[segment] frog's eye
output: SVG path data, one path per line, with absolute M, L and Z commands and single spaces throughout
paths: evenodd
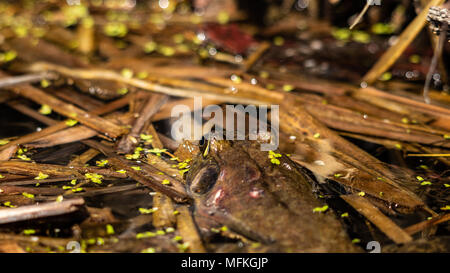
M 203 194 L 207 192 L 213 187 L 217 180 L 219 175 L 220 170 L 219 170 L 218 166 L 214 165 L 208 165 L 204 167 L 195 175 L 195 176 L 192 180 L 189 186 L 190 186 L 190 190 L 192 193 L 199 194 Z

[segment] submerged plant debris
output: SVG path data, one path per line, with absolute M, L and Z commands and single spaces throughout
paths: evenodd
M 421 1 L 385 1 L 379 6 L 371 6 L 365 1 L 334 1 L 148 0 L 10 1 L 0 1 L 0 252 L 125 252 L 142 253 L 177 252 L 366 252 L 368 242 L 377 241 L 385 252 L 450 252 L 450 117 L 448 20 L 450 8 L 443 0 Z M 279 148 L 266 151 L 259 149 L 268 139 L 260 135 L 252 139 L 249 127 L 245 140 L 176 140 L 171 129 L 177 121 L 171 110 L 176 106 L 185 105 L 193 116 L 198 115 L 196 97 L 202 97 L 202 107 L 213 106 L 223 109 L 230 105 L 279 106 Z M 219 128 L 216 118 L 203 113 L 201 129 L 227 129 L 232 125 Z

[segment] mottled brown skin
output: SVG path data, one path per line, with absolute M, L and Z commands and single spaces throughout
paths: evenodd
M 220 226 L 225 225 L 234 232 L 241 234 L 266 246 L 270 246 L 269 251 L 290 252 L 355 252 L 360 251 L 356 246 L 352 244 L 340 222 L 336 218 L 330 210 L 324 213 L 313 212 L 314 208 L 326 205 L 314 196 L 308 177 L 300 171 L 291 160 L 285 156 L 279 158 L 280 165 L 273 164 L 268 157 L 268 152 L 261 151 L 256 141 L 226 141 L 212 140 L 207 156 L 200 155 L 194 163 L 188 176 L 188 191 L 195 200 L 194 216 L 201 231 L 206 232 L 213 226 Z

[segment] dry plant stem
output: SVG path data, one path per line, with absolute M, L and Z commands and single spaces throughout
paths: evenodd
M 269 42 L 265 41 L 261 43 L 255 52 L 254 52 L 248 57 L 244 63 L 242 70 L 245 72 L 249 71 L 252 67 L 261 57 L 270 47 L 271 45 Z
M 449 133 L 445 131 L 429 129 L 425 127 L 393 122 L 387 123 L 381 120 L 369 116 L 365 117 L 361 114 L 350 110 L 332 105 L 320 105 L 320 109 L 317 104 L 304 101 L 306 110 L 316 118 L 329 127 L 336 129 L 350 132 L 402 141 L 416 142 L 424 144 L 440 146 L 446 146 L 450 147 L 450 145 L 442 141 L 442 136 Z
M 178 105 L 184 105 L 190 108 L 191 113 L 194 109 L 194 101 L 191 97 L 187 99 L 176 100 L 172 100 L 167 103 L 163 106 L 161 107 L 160 111 L 153 116 L 151 120 L 153 121 L 157 121 L 169 118 L 171 117 L 171 112 L 172 108 Z M 220 104 L 224 102 L 225 101 L 207 99 L 203 98 L 202 101 L 202 106 L 205 107 L 211 105 Z
M 144 106 L 129 133 L 122 138 L 118 145 L 118 151 L 122 153 L 130 153 L 138 143 L 139 136 L 143 129 L 145 124 L 154 114 L 158 112 L 161 107 L 165 104 L 169 97 L 165 95 L 156 94 L 152 94 Z
M 19 95 L 23 96 L 36 102 L 40 104 L 46 104 L 50 106 L 54 111 L 59 113 L 72 119 L 76 120 L 93 129 L 97 131 L 112 137 L 117 137 L 121 135 L 126 132 L 126 129 L 121 127 L 94 114 L 90 114 L 83 110 L 74 106 L 74 105 L 66 103 L 38 89 L 28 85 L 22 85 L 18 87 L 11 87 L 10 89 Z
M 111 164 L 113 166 L 118 169 L 122 169 L 126 171 L 128 176 L 142 184 L 147 187 L 151 188 L 156 191 L 160 192 L 172 198 L 177 202 L 181 202 L 182 203 L 187 201 L 190 199 L 185 191 L 183 184 L 177 180 L 167 175 L 161 175 L 159 174 L 161 171 L 149 165 L 143 165 L 139 166 L 144 170 L 142 171 L 137 171 L 133 169 L 127 160 L 117 157 L 111 157 L 107 159 Z M 170 186 L 166 186 L 162 184 L 162 180 L 166 179 L 170 182 Z
M 426 220 L 422 222 L 412 225 L 404 229 L 404 231 L 408 233 L 409 235 L 413 235 L 421 231 L 433 226 L 446 222 L 450 220 L 450 214 L 446 214 L 435 217 L 434 217 L 430 220 Z
M 79 198 L 60 202 L 55 202 L 37 205 L 25 206 L 18 208 L 14 209 L 10 209 L 0 210 L 0 224 L 12 223 L 22 221 L 36 219 L 45 217 L 61 215 L 71 213 L 80 209 L 85 204 L 83 199 Z
M 18 104 L 9 105 L 13 107 L 13 108 L 42 122 L 50 126 L 38 132 L 36 132 L 23 136 L 0 147 L 0 152 L 10 147 L 32 142 L 33 141 L 52 134 L 62 130 L 69 127 L 65 122 L 58 122 L 44 116 L 33 110 L 29 108 L 24 105 Z M 128 102 L 128 97 L 124 97 L 99 108 L 94 111 L 89 113 L 100 115 L 105 114 L 112 111 L 125 106 Z
M 371 1 L 367 1 L 366 4 L 363 9 L 359 14 L 352 24 L 349 28 L 351 30 L 358 24 L 366 13 L 370 6 Z
M 78 125 L 52 134 L 38 139 L 26 145 L 26 146 L 35 148 L 50 147 L 52 146 L 80 141 L 96 136 L 104 137 L 96 131 L 82 125 Z M 124 126 L 128 126 L 132 121 L 132 117 L 127 113 L 112 113 L 104 117 L 107 119 L 118 123 Z
M 244 97 L 241 92 L 239 96 L 231 94 L 219 93 L 213 93 L 193 90 L 169 87 L 133 78 L 124 77 L 120 74 L 110 70 L 80 69 L 72 69 L 67 67 L 46 63 L 35 63 L 30 66 L 30 70 L 35 72 L 50 71 L 54 71 L 68 77 L 96 80 L 109 80 L 124 83 L 145 90 L 164 94 L 172 96 L 187 97 L 191 97 L 201 96 L 205 98 L 227 101 L 232 103 L 251 104 L 266 104 L 272 96 L 266 97 L 261 95 L 256 98 L 249 96 Z
M 401 55 L 408 46 L 418 34 L 426 24 L 426 18 L 430 7 L 440 5 L 446 1 L 444 0 L 430 0 L 426 6 L 423 9 L 409 25 L 402 33 L 398 38 L 397 42 L 387 50 L 367 74 L 363 77 L 362 81 L 368 84 L 372 84 L 387 70 L 392 66 Z
M 22 84 L 40 82 L 41 80 L 48 79 L 55 79 L 57 75 L 53 73 L 43 72 L 39 73 L 29 74 L 17 76 L 11 76 L 3 78 L 0 79 L 0 88 L 4 88 Z
M 175 226 L 174 225 L 176 221 L 174 213 L 173 215 L 174 209 L 174 204 L 170 198 L 160 193 L 156 193 L 153 197 L 153 206 L 159 208 L 153 214 L 153 225 L 157 228 L 163 228 Z
M 139 171 L 132 169 L 133 162 L 122 158 L 116 155 L 112 149 L 101 143 L 91 140 L 86 140 L 82 142 L 91 147 L 100 151 L 108 157 L 108 161 L 112 166 L 118 170 L 122 169 L 125 170 L 127 175 L 145 186 L 167 195 L 172 198 L 177 202 L 185 202 L 191 199 L 187 194 L 183 184 L 177 179 L 166 174 L 160 175 L 161 171 L 150 165 L 144 164 L 138 165 L 143 169 Z M 170 186 L 163 185 L 162 181 L 166 179 L 170 182 Z
M 79 41 L 79 45 L 77 48 L 78 51 L 84 54 L 89 54 L 93 52 L 95 48 L 94 38 L 95 34 L 95 27 L 93 26 L 88 26 L 84 23 L 80 23 L 77 28 L 77 40 Z
M 164 173 L 168 175 L 176 178 L 180 181 L 184 182 L 182 175 L 179 173 L 179 169 L 172 167 L 172 164 L 170 164 L 164 160 L 162 158 L 150 153 L 150 154 L 145 155 L 147 156 L 147 160 L 146 162 L 151 165 L 155 165 L 160 170 Z
M 392 202 L 396 203 L 403 207 L 413 210 L 424 206 L 424 203 L 413 193 L 401 187 L 392 179 L 399 179 L 386 168 L 375 158 L 339 136 L 334 132 L 327 128 L 302 109 L 304 105 L 296 103 L 292 103 L 296 98 L 291 99 L 287 99 L 285 104 L 280 107 L 280 120 L 284 120 L 280 124 L 280 130 L 288 134 L 296 136 L 298 140 L 307 139 L 314 139 L 314 134 L 320 134 L 320 139 L 315 141 L 326 141 L 331 147 L 327 154 L 333 157 L 336 161 L 357 169 L 360 174 L 370 175 L 371 180 L 358 181 L 351 181 L 344 179 L 337 179 L 330 177 L 338 182 L 367 193 L 376 198 L 384 200 L 389 203 Z M 378 177 L 382 177 L 384 181 L 378 181 Z M 383 196 L 378 195 L 380 191 L 384 192 Z
M 163 149 L 164 147 L 163 143 L 162 143 L 158 134 L 156 130 L 151 122 L 149 122 L 147 126 L 144 127 L 146 128 L 145 131 L 147 135 L 149 135 L 153 136 L 153 138 L 151 144 L 154 149 Z
M 64 166 L 51 164 L 47 164 L 31 163 L 20 161 L 4 161 L 0 163 L 0 172 L 4 172 L 14 174 L 21 174 L 31 176 L 38 176 L 41 172 L 46 174 L 50 176 L 61 177 L 66 177 L 83 178 L 85 173 L 96 173 L 105 177 L 126 178 L 127 176 L 109 169 L 102 168 L 96 167 L 72 166 Z
M 122 69 L 125 64 L 134 71 L 144 71 L 148 73 L 151 77 L 167 77 L 168 74 L 173 78 L 197 78 L 202 79 L 210 76 L 221 77 L 225 77 L 234 73 L 239 72 L 235 69 L 230 69 L 226 66 L 220 67 L 209 67 L 190 65 L 181 65 L 177 64 L 165 66 L 160 66 L 154 65 L 154 58 L 144 59 L 121 57 L 117 57 L 111 59 L 107 64 L 109 69 L 118 70 Z
M 10 159 L 15 154 L 18 149 L 18 146 L 11 146 L 7 148 L 0 151 L 0 161 L 6 161 Z
M 83 109 L 88 111 L 92 111 L 105 105 L 106 104 L 99 100 L 94 99 L 90 96 L 89 96 L 77 91 L 65 89 L 64 89 L 59 90 L 55 91 L 57 92 L 53 92 L 53 95 L 66 101 L 78 106 Z
M 439 117 L 450 118 L 450 109 L 434 105 L 427 104 L 421 101 L 417 101 L 409 98 L 388 93 L 378 89 L 372 87 L 362 88 L 353 91 L 351 96 L 371 103 L 376 97 L 388 102 L 390 101 L 404 106 L 412 109 L 415 111 Z M 383 107 L 383 104 L 378 106 Z
M 9 240 L 0 240 L 0 253 L 26 253 L 26 251 L 16 242 Z
M 407 243 L 412 241 L 412 237 L 381 212 L 366 199 L 357 195 L 342 195 L 341 197 L 361 214 L 363 215 L 370 221 L 375 225 L 384 233 L 397 244 Z
M 20 195 L 24 192 L 32 194 L 37 195 L 40 195 L 40 197 L 46 196 L 50 196 L 54 198 L 58 195 L 64 194 L 62 193 L 65 191 L 60 188 L 40 187 L 32 187 L 20 186 L 4 185 L 6 186 L 1 186 L 2 193 L 4 196 L 7 195 L 9 196 L 14 195 Z M 32 202 L 40 202 L 38 201 L 37 196 L 30 201 Z
M 200 253 L 207 252 L 203 245 L 201 238 L 197 230 L 197 228 L 194 222 L 191 214 L 187 206 L 181 206 L 176 209 L 180 212 L 179 213 L 176 218 L 177 222 L 177 229 L 180 233 L 180 234 L 183 239 L 183 241 L 189 243 L 189 252 Z
M 0 240 L 7 240 L 5 239 L 12 240 L 27 243 L 34 244 L 37 242 L 36 241 L 44 245 L 57 248 L 58 247 L 62 246 L 66 246 L 69 242 L 74 240 L 74 238 L 70 238 L 64 239 L 60 238 L 56 238 L 37 236 L 15 235 L 3 233 L 0 233 Z
M 7 182 L 3 182 L 1 185 L 21 186 L 28 185 L 34 185 L 38 182 L 34 179 L 27 179 L 23 180 Z M 48 183 L 53 183 L 58 182 L 69 181 L 73 179 L 73 177 L 72 176 L 68 176 L 66 177 L 48 178 L 40 181 L 39 183 L 42 185 Z
M 450 157 L 450 154 L 409 154 L 406 156 L 411 157 Z
M 83 166 L 89 161 L 94 158 L 99 154 L 101 153 L 96 150 L 91 148 L 86 151 L 69 162 L 68 166 Z
M 412 145 L 410 145 L 406 143 L 401 143 L 397 141 L 386 139 L 381 138 L 362 135 L 353 133 L 343 132 L 339 132 L 339 135 L 353 138 L 362 140 L 364 141 L 373 143 L 384 146 L 389 149 L 396 149 L 399 143 L 403 147 L 401 148 L 407 151 L 417 152 L 421 151 L 420 150 Z

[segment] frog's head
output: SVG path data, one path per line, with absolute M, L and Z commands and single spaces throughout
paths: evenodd
M 202 153 L 197 156 L 192 165 L 187 177 L 187 192 L 195 201 L 195 217 L 200 229 L 206 230 L 210 227 L 226 225 L 233 230 L 259 241 L 267 242 L 271 240 L 249 229 L 247 222 L 250 221 L 257 222 L 263 219 L 263 208 L 267 206 L 264 196 L 264 184 L 261 172 L 258 166 L 251 158 L 243 146 L 246 141 L 229 141 L 213 139 L 204 145 Z M 247 217 L 250 213 L 254 219 L 250 219 Z

